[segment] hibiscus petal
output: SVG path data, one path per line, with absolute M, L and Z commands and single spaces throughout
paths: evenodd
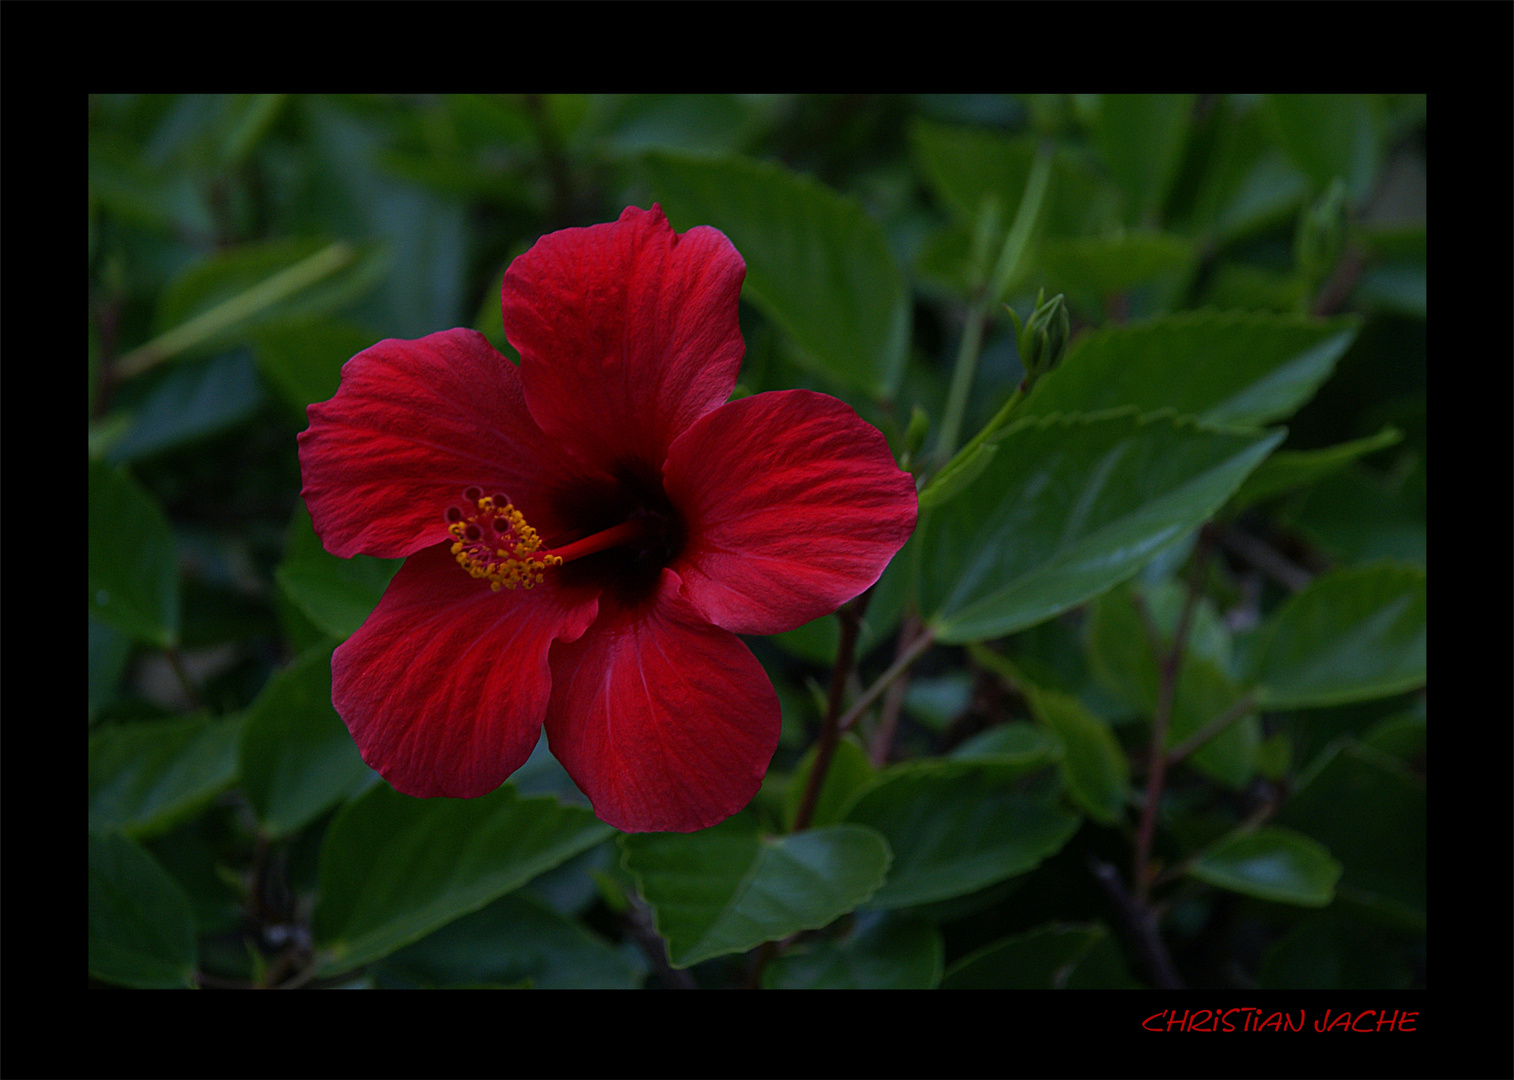
M 364 760 L 402 793 L 419 797 L 477 797 L 495 789 L 529 757 L 539 737 L 550 695 L 549 648 L 554 640 L 576 639 L 592 621 L 598 606 L 592 592 L 563 590 L 550 583 L 531 589 L 491 591 L 487 583 L 470 578 L 456 563 L 445 543 L 408 558 L 368 621 L 333 654 L 333 703 L 354 737 Z
M 682 515 L 686 532 L 685 548 L 673 567 L 683 580 L 683 594 L 709 621 L 736 633 L 765 634 L 788 630 L 830 612 L 874 583 L 913 530 L 918 515 L 914 478 L 897 468 L 883 435 L 839 400 L 807 390 L 763 393 L 732 402 L 701 418 L 672 445 L 664 469 L 665 491 Z
M 744 350 L 737 315 L 745 262 L 724 235 L 709 226 L 675 234 L 658 205 L 647 211 L 628 207 L 617 222 L 559 231 L 545 236 L 510 265 L 501 288 L 505 334 L 521 354 L 521 371 L 530 412 L 544 431 L 587 461 L 622 468 L 642 468 L 653 481 L 670 442 L 696 418 L 724 402 L 734 388 Z
M 555 487 L 572 487 L 560 454 L 554 456 L 526 409 L 518 369 L 475 331 L 456 328 L 411 341 L 388 339 L 358 354 L 344 365 L 340 387 L 334 399 L 307 407 L 311 426 L 298 437 L 304 496 L 317 534 L 328 551 L 339 556 L 403 557 L 447 538 L 445 512 L 469 486 L 508 494 L 544 536 L 556 529 L 547 516 L 554 500 L 541 494 Z
M 553 753 L 592 802 L 598 817 L 624 831 L 692 831 L 715 824 L 746 806 L 759 789 L 778 740 L 781 723 L 779 703 L 765 671 L 738 637 L 705 622 L 678 594 L 678 577 L 664 570 L 657 597 L 632 609 L 613 609 L 605 598 L 597 621 L 576 643 L 555 645 L 552 654 L 553 694 L 545 726 Z

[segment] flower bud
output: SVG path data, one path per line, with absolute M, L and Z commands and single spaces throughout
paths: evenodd
M 1029 388 L 1039 377 L 1057 366 L 1065 354 L 1070 337 L 1070 319 L 1064 296 L 1060 293 L 1048 301 L 1043 301 L 1044 293 L 1038 295 L 1036 309 L 1018 331 L 1017 345 L 1021 361 L 1026 371 L 1025 388 Z
M 1297 267 L 1311 285 L 1324 279 L 1335 265 L 1344 247 L 1347 223 L 1346 190 L 1344 182 L 1338 176 L 1315 203 L 1307 209 L 1300 221 L 1295 241 L 1295 255 Z
M 929 416 L 917 403 L 913 407 L 911 417 L 904 436 L 900 464 L 901 468 L 908 469 L 909 465 L 918 455 L 929 429 Z

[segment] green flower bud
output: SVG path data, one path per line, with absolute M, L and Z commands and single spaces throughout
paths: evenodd
M 901 462 L 914 460 L 923 445 L 929 428 L 929 416 L 917 403 L 913 407 L 911 417 L 904 435 Z
M 1038 378 L 1056 367 L 1064 357 L 1070 337 L 1070 317 L 1062 293 L 1043 303 L 1044 293 L 1038 295 L 1036 309 L 1021 327 L 1015 319 L 1018 329 L 1017 344 L 1021 361 L 1026 371 L 1025 390 L 1029 388 Z
M 1347 222 L 1346 189 L 1344 182 L 1337 176 L 1322 195 L 1301 217 L 1295 241 L 1295 255 L 1297 267 L 1311 285 L 1322 280 L 1334 267 L 1345 245 Z

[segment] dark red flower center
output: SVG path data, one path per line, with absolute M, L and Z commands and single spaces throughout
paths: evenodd
M 463 492 L 464 504 L 447 508 L 448 532 L 455 538 L 450 550 L 461 567 L 473 577 L 488 580 L 493 590 L 523 586 L 528 589 L 543 581 L 546 569 L 563 564 L 564 560 L 556 554 L 539 552 L 542 543 L 536 532 L 504 494 L 486 496 L 478 487 L 469 487 Z
M 476 486 L 464 490 L 462 504 L 448 507 L 445 516 L 452 539 L 451 552 L 460 566 L 474 578 L 489 580 L 492 590 L 532 587 L 543 582 L 548 571 L 587 559 L 572 571 L 574 577 L 592 576 L 604 587 L 613 587 L 622 603 L 631 603 L 654 590 L 662 568 L 670 563 L 682 548 L 683 530 L 678 515 L 664 500 L 632 499 L 605 515 L 606 505 L 600 502 L 584 519 L 594 522 L 582 536 L 565 535 L 552 547 L 544 546 L 539 535 L 505 494 L 486 495 Z M 599 527 L 606 520 L 614 521 L 606 527 Z

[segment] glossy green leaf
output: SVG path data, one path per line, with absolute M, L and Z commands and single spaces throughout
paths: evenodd
M 92 976 L 114 984 L 145 988 L 192 988 L 197 957 L 196 932 L 190 902 L 180 887 L 147 852 L 117 832 L 89 831 L 89 971 Z
M 1265 827 L 1254 831 L 1233 833 L 1198 856 L 1188 867 L 1188 873 L 1195 878 L 1216 887 L 1271 901 L 1321 908 L 1330 903 L 1343 868 L 1320 843 L 1290 830 L 1278 827 Z
M 1287 417 L 1313 396 L 1357 334 L 1358 324 L 1352 317 L 1318 321 L 1297 316 L 1209 312 L 1176 314 L 1136 325 L 1111 327 L 1077 340 L 1061 366 L 1037 382 L 1016 417 L 1091 411 L 1133 405 L 1144 413 L 1168 406 L 1213 425 L 1255 427 Z
M 275 577 L 287 597 L 317 628 L 342 641 L 354 634 L 376 606 L 403 560 L 356 556 L 350 559 L 341 559 L 326 552 L 313 531 L 308 513 L 302 504 L 297 506 L 289 525 L 285 558 L 275 571 Z
M 1114 824 L 1123 818 L 1130 779 L 1129 763 L 1108 725 L 1090 712 L 1077 698 L 1032 687 L 1029 696 L 1036 717 L 1063 745 L 1060 767 L 1064 787 L 1075 804 L 1091 817 L 1105 824 Z
M 503 895 L 613 834 L 586 809 L 566 806 L 551 797 L 522 798 L 508 785 L 479 799 L 415 799 L 378 784 L 338 814 L 325 835 L 320 854 L 320 896 L 315 915 L 317 941 L 322 954 L 320 973 L 335 974 L 380 958 Z
M 1106 927 L 1096 924 L 1085 926 L 1048 926 L 992 943 L 956 961 L 942 979 L 942 989 L 1130 989 L 1138 986 L 1124 964 L 1120 948 Z
M 505 895 L 476 912 L 461 917 L 379 962 L 376 973 L 380 985 L 391 987 L 452 987 L 486 985 L 514 985 L 525 983 L 537 989 L 632 989 L 638 987 L 646 965 L 633 962 L 633 954 L 611 945 L 576 920 L 570 919 L 521 891 Z
M 909 336 L 911 311 L 905 283 L 881 228 L 854 202 L 810 178 L 773 165 L 736 158 L 710 159 L 651 152 L 644 159 L 651 178 L 652 198 L 661 203 L 678 230 L 709 224 L 725 233 L 748 263 L 744 293 L 797 343 L 806 359 L 826 375 L 885 399 L 892 396 L 902 373 Z
M 943 944 L 940 933 L 931 922 L 914 917 L 869 913 L 858 918 L 858 927 L 839 941 L 823 941 L 789 951 L 768 965 L 763 974 L 763 986 L 770 989 L 931 989 L 940 982 L 943 965 Z
M 762 943 L 824 926 L 868 899 L 882 882 L 890 860 L 888 845 L 872 830 L 846 824 L 777 837 L 760 836 L 749 816 L 739 816 L 709 829 L 689 834 L 639 834 L 622 836 L 623 862 L 654 914 L 657 930 L 666 941 L 669 960 L 676 967 L 686 967 L 715 956 L 746 951 Z
M 374 775 L 361 758 L 350 734 L 332 706 L 331 642 L 318 646 L 270 680 L 248 711 L 240 743 L 241 788 L 252 804 L 265 835 L 281 838 L 302 828 L 341 799 L 355 792 Z
M 987 469 L 953 500 L 926 513 L 911 542 L 922 608 L 939 641 L 957 643 L 996 638 L 1047 619 L 1118 584 L 1206 520 L 1284 435 L 1210 431 L 1167 415 L 1120 415 L 1062 417 L 1011 425 L 998 440 L 998 449 Z
M 122 471 L 93 460 L 89 466 L 89 517 L 88 562 L 89 610 L 92 615 L 137 639 L 166 649 L 178 643 L 180 611 L 179 575 L 176 547 L 166 519 L 156 503 Z
M 1019 770 L 984 761 L 914 763 L 887 769 L 872 786 L 863 790 L 845 814 L 845 821 L 872 829 L 886 837 L 895 857 L 887 881 L 868 903 L 872 908 L 899 908 L 962 895 L 1031 869 L 1062 847 L 1077 829 L 1078 820 L 1045 798 L 1024 793 L 1016 782 Z
M 101 725 L 89 739 L 89 821 L 91 828 L 116 827 L 134 838 L 161 832 L 191 814 L 231 783 L 236 775 L 236 747 L 243 723 L 240 717 L 217 719 L 199 717 Z
M 981 762 L 1018 773 L 1027 773 L 1057 763 L 1063 750 L 1052 738 L 1032 724 L 1016 721 L 997 725 L 972 737 L 953 749 L 949 756 L 952 760 Z
M 1379 697 L 1411 689 L 1425 682 L 1427 662 L 1426 643 L 1427 578 L 1421 568 L 1400 564 L 1382 563 L 1364 567 L 1343 569 L 1320 577 L 1281 606 L 1260 632 L 1266 636 L 1255 671 L 1261 704 L 1275 709 L 1327 705 Z

